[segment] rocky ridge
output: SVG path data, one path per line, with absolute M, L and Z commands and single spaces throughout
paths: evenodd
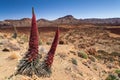
M 37 23 L 39 27 L 43 27 L 46 26 L 44 27 L 48 26 L 46 27 L 51 26 L 64 25 L 62 24 L 67 25 L 76 25 L 87 24 L 102 25 L 120 25 L 120 18 L 112 18 L 100 19 L 96 18 L 82 19 L 77 19 L 72 16 L 72 15 L 69 15 L 62 17 L 55 20 L 50 20 L 52 21 L 45 19 L 39 19 L 38 18 Z M 31 24 L 31 19 L 29 18 L 22 18 L 24 19 L 17 20 L 13 20 L 7 19 L 9 20 L 0 21 L 0 27 L 9 27 L 13 26 L 18 27 L 29 27 Z

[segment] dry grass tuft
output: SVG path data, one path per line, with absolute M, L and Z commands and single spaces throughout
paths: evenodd
M 14 59 L 18 59 L 19 57 L 19 55 L 15 53 L 12 53 L 8 58 L 12 60 Z

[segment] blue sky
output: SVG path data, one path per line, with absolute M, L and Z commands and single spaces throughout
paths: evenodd
M 76 18 L 80 19 L 81 18 L 107 18 L 120 17 L 120 0 L 0 0 L 0 20 L 11 19 L 19 19 L 24 18 L 26 17 L 31 18 L 31 10 L 32 6 L 34 7 L 37 18 L 37 19 L 44 18 L 49 20 L 53 20 L 66 15 L 72 15 Z

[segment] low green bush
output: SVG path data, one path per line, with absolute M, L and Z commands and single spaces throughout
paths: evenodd
M 82 58 L 87 59 L 88 57 L 87 53 L 84 51 L 79 51 L 78 54 L 78 56 Z
M 43 41 L 41 40 L 39 40 L 39 45 L 42 45 L 43 43 Z
M 118 79 L 117 78 L 115 75 L 110 75 L 112 74 L 108 75 L 108 77 L 104 80 L 120 80 Z
M 118 69 L 114 71 L 116 72 L 114 73 L 120 74 L 120 69 Z
M 72 58 L 72 60 L 71 60 L 74 65 L 78 65 L 76 59 Z

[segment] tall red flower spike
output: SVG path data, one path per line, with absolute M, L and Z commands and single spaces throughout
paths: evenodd
M 53 61 L 53 60 L 55 53 L 58 42 L 59 34 L 59 28 L 57 28 L 54 40 L 53 41 L 52 45 L 48 53 L 46 58 L 39 66 L 39 70 L 41 74 L 40 76 L 49 77 L 50 77 L 51 73 L 52 73 L 51 68 Z
M 48 53 L 46 58 L 42 63 L 39 68 L 40 70 L 41 68 L 40 72 L 41 70 L 41 76 L 47 77 L 51 77 L 50 76 L 52 72 L 51 73 L 51 68 L 54 58 L 53 60 L 55 53 L 58 42 L 59 34 L 59 28 L 57 28 L 54 40 L 53 41 L 52 45 Z
M 32 24 L 30 36 L 29 47 L 29 51 L 28 55 L 31 55 L 29 57 L 29 61 L 31 61 L 37 57 L 38 53 L 38 41 L 39 43 L 38 38 L 38 28 L 36 24 L 36 17 L 34 13 L 34 9 L 32 7 Z
M 53 60 L 55 53 L 58 42 L 59 34 L 59 28 L 57 28 L 54 40 L 51 47 L 49 52 L 48 53 L 47 59 L 45 61 L 46 65 L 50 68 L 53 62 Z
M 41 72 L 37 71 L 39 70 L 39 65 L 42 63 L 39 61 L 40 55 L 38 53 L 38 41 L 39 43 L 38 38 L 38 28 L 36 24 L 36 17 L 34 13 L 34 9 L 32 7 L 32 25 L 31 23 L 32 27 L 31 25 L 31 30 L 29 42 L 29 48 L 27 53 L 20 62 L 18 66 L 16 67 L 18 68 L 16 74 L 22 74 L 26 75 L 31 76 L 34 74 L 39 75 L 41 75 Z

